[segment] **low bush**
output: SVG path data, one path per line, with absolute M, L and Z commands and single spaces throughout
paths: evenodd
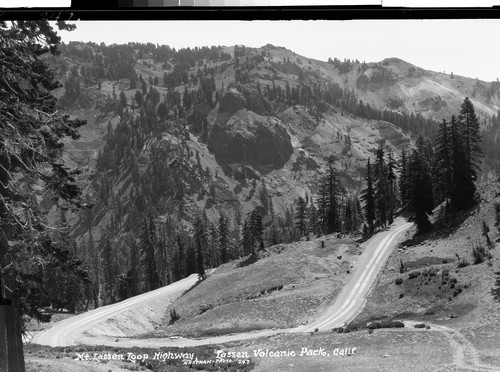
M 419 323 L 421 324 L 416 324 L 415 323 L 414 328 L 424 328 L 427 326 L 423 323 Z
M 180 319 L 180 317 L 178 313 L 176 312 L 175 308 L 171 308 L 170 311 L 170 315 L 171 319 L 170 320 L 170 324 L 172 324 L 176 322 L 176 321 Z
M 459 268 L 463 268 L 468 266 L 471 264 L 465 259 L 460 259 L 457 264 L 458 269 Z
M 397 278 L 395 282 L 396 285 L 399 285 L 403 283 L 403 279 L 401 278 Z
M 368 326 L 369 329 L 391 328 L 400 328 L 404 327 L 404 323 L 403 323 L 399 321 L 387 320 L 383 320 L 385 321 L 379 321 L 373 322 L 369 325 Z
M 418 269 L 417 271 L 410 272 L 409 275 L 409 279 L 413 279 L 416 278 L 421 275 L 421 273 Z

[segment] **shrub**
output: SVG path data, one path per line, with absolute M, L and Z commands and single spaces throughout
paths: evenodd
M 178 320 L 180 319 L 180 317 L 178 313 L 176 312 L 175 308 L 171 308 L 170 311 L 170 315 L 171 319 L 170 320 L 170 324 L 172 324 Z
M 396 285 L 399 285 L 403 283 L 403 279 L 401 278 L 397 278 L 395 282 Z
M 465 259 L 463 258 L 458 261 L 457 266 L 459 268 L 463 268 L 468 266 L 471 264 Z
M 213 307 L 214 306 L 210 304 L 208 305 L 202 304 L 201 306 L 200 304 L 199 310 L 199 314 L 202 314 L 207 311 L 212 309 Z
M 402 293 L 399 295 L 399 299 L 403 298 L 404 297 L 404 293 Z
M 421 324 L 415 324 L 414 327 L 417 328 L 424 328 L 427 326 L 423 323 L 419 323 Z
M 483 245 L 479 244 L 475 244 L 473 247 L 472 252 L 474 259 L 474 264 L 479 264 L 485 261 L 486 258 L 491 258 L 491 254 L 488 253 Z
M 377 322 L 373 322 L 367 327 L 370 329 L 390 328 L 400 328 L 404 327 L 404 323 L 403 323 L 399 321 L 388 320 L 384 320 L 384 321 Z
M 354 323 L 350 323 L 346 325 L 344 331 L 346 333 L 348 333 L 352 331 L 356 331 L 359 330 L 360 326 L 360 325 Z
M 419 277 L 421 273 L 418 269 L 417 271 L 410 272 L 409 277 L 409 279 L 413 279 L 418 277 L 418 275 Z

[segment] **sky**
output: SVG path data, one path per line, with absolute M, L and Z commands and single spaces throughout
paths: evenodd
M 360 61 L 377 62 L 390 57 L 396 57 L 428 70 L 451 73 L 487 81 L 493 81 L 500 77 L 500 49 L 497 44 L 500 39 L 500 20 L 457 20 L 445 19 L 443 20 L 369 20 L 333 21 L 156 21 L 77 21 L 77 30 L 70 32 L 60 32 L 63 41 L 89 41 L 106 44 L 136 42 L 149 42 L 168 45 L 177 49 L 187 47 L 221 45 L 229 46 L 241 44 L 251 47 L 260 47 L 269 43 L 287 48 L 305 57 L 326 61 L 330 57 L 357 59 Z

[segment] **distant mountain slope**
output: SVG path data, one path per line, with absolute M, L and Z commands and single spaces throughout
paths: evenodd
M 229 258 L 236 258 L 249 253 L 243 242 L 246 223 L 254 210 L 262 217 L 263 245 L 295 239 L 296 200 L 303 196 L 310 214 L 331 167 L 339 178 L 337 231 L 359 231 L 362 220 L 359 199 L 367 161 L 380 145 L 398 160 L 401 149 L 410 147 L 417 135 L 436 136 L 436 122 L 458 112 L 464 97 L 470 96 L 485 126 L 491 125 L 490 117 L 498 111 L 499 85 L 424 70 L 396 58 L 390 58 L 378 63 L 331 60 L 323 62 L 300 56 L 287 49 L 270 45 L 255 49 L 240 46 L 185 49 L 177 50 L 152 44 L 104 45 L 71 43 L 62 47 L 62 56 L 49 58 L 64 84 L 59 93 L 61 106 L 69 113 L 87 119 L 88 125 L 82 129 L 82 138 L 68 146 L 67 157 L 84 170 L 80 180 L 86 194 L 86 200 L 93 208 L 72 217 L 73 235 L 100 285 L 94 289 L 110 302 L 120 297 L 115 284 L 104 285 L 110 278 L 131 273 L 148 214 L 152 213 L 164 251 L 154 251 L 163 266 L 156 268 L 163 284 L 194 272 L 193 224 L 200 217 L 207 234 L 207 266 L 217 265 L 221 253 L 208 242 L 218 242 L 213 232 L 223 216 L 229 220 Z M 109 249 L 117 259 L 105 268 L 106 278 L 98 258 Z M 353 219 L 351 224 L 343 223 L 346 215 Z

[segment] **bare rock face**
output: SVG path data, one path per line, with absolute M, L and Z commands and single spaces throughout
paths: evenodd
M 243 108 L 254 112 L 261 115 L 270 115 L 271 111 L 269 104 L 255 89 L 235 83 L 231 85 L 228 90 L 221 99 L 219 105 L 219 113 L 233 114 L 237 111 Z
M 217 118 L 211 129 L 208 141 L 208 148 L 213 152 L 218 163 L 222 165 L 226 170 L 244 169 L 247 165 L 261 173 L 267 173 L 272 170 L 282 168 L 293 152 L 290 136 L 289 136 L 280 119 L 266 115 L 269 111 L 269 104 L 254 91 L 237 89 L 232 86 L 220 100 Z

